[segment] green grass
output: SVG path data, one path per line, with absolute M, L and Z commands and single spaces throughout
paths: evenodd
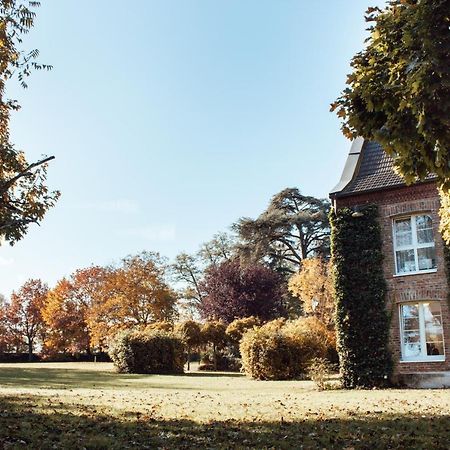
M 168 448 L 341 448 L 370 449 L 399 448 L 450 449 L 450 390 L 431 390 L 316 391 L 312 383 L 307 381 L 264 382 L 251 380 L 239 374 L 203 374 L 196 372 L 181 376 L 133 375 L 115 374 L 108 363 L 36 363 L 32 364 L 0 364 L 0 448 Z

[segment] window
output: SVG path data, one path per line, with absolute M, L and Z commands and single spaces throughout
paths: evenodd
M 436 264 L 435 247 L 433 235 L 433 225 L 431 215 L 413 215 L 413 216 L 394 220 L 394 244 L 395 258 L 396 274 L 400 275 L 425 271 L 432 271 L 436 270 Z
M 402 360 L 410 361 L 436 360 L 440 361 L 444 360 L 444 352 L 443 331 L 440 304 L 436 302 L 430 302 L 410 303 L 401 305 L 400 310 L 400 315 L 402 356 Z

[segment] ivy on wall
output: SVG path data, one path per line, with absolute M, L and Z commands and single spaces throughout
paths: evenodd
M 383 258 L 380 228 L 378 221 L 378 209 L 374 204 L 361 208 L 356 215 L 352 209 L 345 208 L 330 212 L 330 221 L 332 230 L 331 239 L 331 249 L 334 267 L 337 343 L 343 384 L 344 388 L 368 388 L 388 385 L 392 373 L 392 362 L 389 346 L 389 321 L 385 303 L 386 287 L 382 265 Z

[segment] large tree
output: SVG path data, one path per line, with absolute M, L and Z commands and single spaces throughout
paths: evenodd
M 369 8 L 365 20 L 371 24 L 365 49 L 355 55 L 351 63 L 353 70 L 347 79 L 347 87 L 332 107 L 343 120 L 342 130 L 345 136 L 352 138 L 359 136 L 379 142 L 394 159 L 397 168 L 408 183 L 424 178 L 430 173 L 436 174 L 444 188 L 450 188 L 450 0 L 391 0 L 385 9 Z
M 6 317 L 7 330 L 13 340 L 17 342 L 22 342 L 26 345 L 28 352 L 30 361 L 32 360 L 34 348 L 37 340 L 40 339 L 44 331 L 45 325 L 41 312 L 47 299 L 48 289 L 47 285 L 40 280 L 36 279 L 29 279 L 17 292 L 13 292 L 10 303 L 7 308 Z
M 240 241 L 238 245 L 239 252 L 245 261 L 267 262 L 271 267 L 292 273 L 298 270 L 304 258 L 320 255 L 329 256 L 329 231 L 328 214 L 330 206 L 328 200 L 303 195 L 297 188 L 288 188 L 273 196 L 268 207 L 257 219 L 242 218 L 232 227 L 239 233 Z
M 42 313 L 47 325 L 45 344 L 45 350 L 49 353 L 79 353 L 91 351 L 90 332 L 88 324 L 88 318 L 96 297 L 100 291 L 107 274 L 106 270 L 97 266 L 93 266 L 77 270 L 67 278 L 61 279 L 49 293 Z
M 119 266 L 112 266 L 107 269 L 107 274 L 95 297 L 93 305 L 89 312 L 88 325 L 91 335 L 91 343 L 95 346 L 103 346 L 107 338 L 122 328 L 137 327 L 144 327 L 155 322 L 172 321 L 176 314 L 175 306 L 177 298 L 176 294 L 169 286 L 166 281 L 166 264 L 159 254 L 150 252 L 142 252 L 142 253 L 124 258 Z
M 227 261 L 217 266 L 211 266 L 207 271 L 204 279 L 201 284 L 201 289 L 204 293 L 200 309 L 202 316 L 208 319 L 220 320 L 227 324 L 238 318 L 253 316 L 265 321 L 278 317 L 284 313 L 283 302 L 283 281 L 280 275 L 271 269 L 259 264 L 241 265 L 238 259 Z
M 16 149 L 10 142 L 9 129 L 10 112 L 19 109 L 18 103 L 14 100 L 6 98 L 6 82 L 15 75 L 23 87 L 27 87 L 26 79 L 31 73 L 33 69 L 50 69 L 51 66 L 39 64 L 35 61 L 39 54 L 37 48 L 27 53 L 20 49 L 23 37 L 33 27 L 36 14 L 33 10 L 39 6 L 39 2 L 33 1 L 7 0 L 0 0 L 0 237 L 7 241 L 12 245 L 23 237 L 31 223 L 39 223 L 43 218 L 46 212 L 55 202 L 59 196 L 59 192 L 49 192 L 45 183 L 46 179 L 47 163 L 54 157 L 44 157 L 38 161 L 31 163 L 27 161 L 24 153 Z

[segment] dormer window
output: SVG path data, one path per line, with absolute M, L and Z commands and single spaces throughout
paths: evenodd
M 435 246 L 433 234 L 433 224 L 431 216 L 428 214 L 414 215 L 409 217 L 405 217 L 394 220 L 393 227 L 396 275 L 401 275 L 428 272 L 436 271 L 436 263 Z

